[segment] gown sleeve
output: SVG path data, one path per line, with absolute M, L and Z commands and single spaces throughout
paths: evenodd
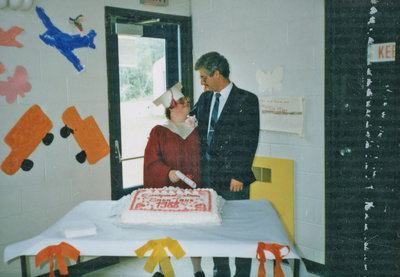
M 161 146 L 162 141 L 160 140 L 161 136 L 161 130 L 156 126 L 151 130 L 149 138 L 147 145 L 145 149 L 144 158 L 144 188 L 162 188 L 170 183 L 168 176 L 169 172 L 171 169 L 166 163 L 162 157 Z

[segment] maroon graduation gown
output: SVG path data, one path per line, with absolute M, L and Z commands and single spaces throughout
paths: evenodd
M 192 180 L 197 184 L 197 188 L 201 186 L 200 159 L 200 143 L 197 128 L 193 130 L 191 134 L 185 139 L 163 126 L 157 125 L 151 130 L 149 139 L 145 150 L 144 159 L 144 188 L 160 188 L 166 186 L 172 186 L 184 188 L 191 188 L 182 181 L 173 184 L 169 179 L 168 175 L 170 170 L 179 170 L 184 174 L 193 176 Z

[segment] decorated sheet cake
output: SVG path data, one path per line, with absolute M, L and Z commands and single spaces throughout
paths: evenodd
M 121 214 L 121 219 L 120 223 L 123 225 L 142 224 L 155 224 L 172 225 L 195 224 L 221 224 L 221 216 L 220 211 L 222 206 L 223 200 L 213 189 L 185 189 L 170 187 L 165 187 L 160 189 L 139 189 L 133 192 L 129 198 Z

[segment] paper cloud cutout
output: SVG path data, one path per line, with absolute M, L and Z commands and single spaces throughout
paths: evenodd
M 256 79 L 259 85 L 259 91 L 262 92 L 268 91 L 270 94 L 274 91 L 272 90 L 281 91 L 282 89 L 282 82 L 284 74 L 283 69 L 284 68 L 280 66 L 274 69 L 275 70 L 267 71 L 257 70 L 256 75 Z
M 28 80 L 28 75 L 25 68 L 21 66 L 17 66 L 14 73 L 14 75 L 12 78 L 11 76 L 7 78 L 7 81 L 0 81 L 0 96 L 5 96 L 7 102 L 11 104 L 15 102 L 18 95 L 24 97 L 26 93 L 30 91 L 32 87 Z
M 42 21 L 47 30 L 46 32 L 39 36 L 42 41 L 48 45 L 54 47 L 72 63 L 79 73 L 83 70 L 83 66 L 81 64 L 79 58 L 73 53 L 73 49 L 87 47 L 95 49 L 94 38 L 97 34 L 94 30 L 90 30 L 88 34 L 84 36 L 79 35 L 71 35 L 63 32 L 56 27 L 54 25 L 46 14 L 43 8 L 40 7 L 36 7 L 36 11 L 38 16 Z

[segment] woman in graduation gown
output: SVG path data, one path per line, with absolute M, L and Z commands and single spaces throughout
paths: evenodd
M 200 144 L 196 121 L 194 117 L 188 117 L 190 110 L 189 100 L 181 93 L 181 86 L 179 83 L 152 102 L 157 105 L 162 104 L 165 106 L 165 115 L 168 120 L 162 125 L 157 125 L 151 130 L 144 156 L 144 188 L 161 188 L 165 186 L 171 186 L 183 188 L 192 188 L 188 184 L 180 179 L 176 173 L 178 170 L 190 179 L 196 184 L 196 188 L 201 187 L 200 156 Z M 201 257 L 191 257 L 192 261 L 195 277 L 205 277 L 204 273 L 201 268 Z M 161 272 L 157 272 L 152 277 L 160 277 L 164 276 Z M 190 181 L 188 182 L 193 185 Z
M 169 120 L 163 125 L 157 125 L 151 130 L 144 156 L 144 188 L 161 188 L 165 186 L 171 186 L 183 188 L 192 188 L 176 176 L 177 169 L 196 183 L 198 188 L 201 184 L 199 147 L 200 147 L 198 132 L 193 118 L 187 118 L 190 108 L 188 100 L 182 96 L 173 107 L 166 108 L 166 116 Z

